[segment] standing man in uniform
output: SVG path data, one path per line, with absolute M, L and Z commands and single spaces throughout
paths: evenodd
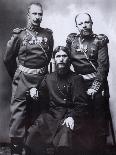
M 90 15 L 88 13 L 84 13 L 82 14 L 78 14 L 75 18 L 76 27 L 78 28 L 79 32 L 79 34 L 73 33 L 69 34 L 66 41 L 67 45 L 67 46 L 70 50 L 70 59 L 76 73 L 82 75 L 84 79 L 87 93 L 89 98 L 90 112 L 91 115 L 90 120 L 91 129 L 93 133 L 89 136 L 94 135 L 91 138 L 93 146 L 92 147 L 95 151 L 99 151 L 99 153 L 104 149 L 106 142 L 107 131 L 106 114 L 108 105 L 109 97 L 109 93 L 107 79 L 108 74 L 109 70 L 109 64 L 108 47 L 107 45 L 109 41 L 106 35 L 102 34 L 97 35 L 93 33 L 92 28 L 93 22 Z
M 28 20 L 27 27 L 23 29 L 17 29 L 13 30 L 13 34 L 10 40 L 8 41 L 7 45 L 6 54 L 5 52 L 4 62 L 8 71 L 9 75 L 13 78 L 12 87 L 12 93 L 11 104 L 10 108 L 11 108 L 10 130 L 9 135 L 11 139 L 11 154 L 14 155 L 14 154 L 21 155 L 22 153 L 24 139 L 26 134 L 27 116 L 27 106 L 26 93 L 30 88 L 39 86 L 42 80 L 48 71 L 48 65 L 50 61 L 52 55 L 53 47 L 53 37 L 52 32 L 51 30 L 40 27 L 41 22 L 42 20 L 43 12 L 42 5 L 39 3 L 31 3 L 28 8 L 28 14 L 27 16 Z

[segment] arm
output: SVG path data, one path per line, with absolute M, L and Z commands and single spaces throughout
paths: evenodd
M 87 105 L 88 100 L 87 102 L 87 97 L 84 86 L 84 79 L 80 76 L 75 76 L 73 81 L 72 88 L 72 104 L 73 104 L 72 108 L 73 106 L 72 110 L 69 110 L 68 116 L 70 116 L 74 118 L 77 117 L 75 118 L 79 118 L 85 116 L 87 113 L 88 112 L 87 109 L 88 103 Z
M 52 57 L 53 50 L 54 42 L 53 35 L 51 34 L 49 42 L 49 50 L 48 61 L 49 63 Z
M 13 33 L 13 34 L 10 40 L 8 41 L 6 49 L 6 52 L 4 56 L 4 63 L 8 72 L 12 79 L 13 77 L 17 67 L 16 59 L 17 57 L 20 44 L 19 43 L 18 33 Z
M 78 122 L 79 119 L 83 119 L 84 118 L 88 115 L 87 96 L 85 92 L 84 85 L 84 81 L 82 77 L 80 76 L 75 76 L 75 77 L 72 84 L 72 92 L 71 90 L 72 94 L 72 108 L 69 108 L 67 113 L 66 118 L 63 123 L 63 125 L 66 124 L 66 126 L 73 130 L 74 126 L 75 118 Z
M 94 96 L 94 93 L 96 93 L 99 89 L 103 87 L 104 83 L 107 79 L 108 74 L 109 70 L 109 63 L 108 48 L 107 43 L 109 42 L 107 37 L 104 35 L 100 35 L 99 37 L 98 35 L 99 43 L 98 41 L 99 45 L 98 43 L 99 48 L 98 53 L 98 61 L 97 59 L 98 64 L 96 77 L 92 85 L 88 91 L 89 95 L 91 91 L 91 94 L 93 89 L 93 91 L 94 92 L 93 94 Z
M 70 51 L 71 49 L 72 42 L 76 39 L 74 38 L 78 35 L 76 33 L 72 33 L 68 35 L 66 41 L 66 46 Z

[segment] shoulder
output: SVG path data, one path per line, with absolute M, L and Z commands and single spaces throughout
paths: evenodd
M 109 44 L 109 40 L 108 37 L 104 34 L 99 34 L 95 36 L 97 37 L 96 38 L 101 46 L 103 46 L 107 44 L 108 42 Z
M 47 28 L 45 28 L 45 32 L 46 31 L 49 33 L 53 33 L 53 31 L 51 29 Z
M 73 39 L 78 36 L 77 33 L 70 33 L 67 37 L 67 39 Z
M 49 81 L 50 79 L 50 81 L 55 79 L 56 73 L 54 72 L 50 73 L 49 72 L 46 76 L 46 81 Z
M 51 29 L 47 28 L 42 28 L 41 31 L 42 29 L 42 33 L 48 36 L 52 36 L 53 35 L 53 31 Z
M 50 39 L 53 37 L 53 31 L 51 29 L 47 28 L 42 28 L 41 31 L 42 34 L 46 36 Z
M 19 34 L 27 29 L 25 28 L 16 28 L 14 29 L 13 30 L 13 34 Z
M 71 33 L 67 36 L 66 43 L 71 44 L 75 39 L 79 37 L 80 36 L 76 33 Z

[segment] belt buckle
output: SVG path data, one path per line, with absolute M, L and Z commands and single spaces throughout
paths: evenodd
M 35 74 L 38 74 L 39 73 L 39 69 L 35 69 Z
M 45 69 L 46 68 L 42 67 L 39 72 L 40 74 L 44 73 Z

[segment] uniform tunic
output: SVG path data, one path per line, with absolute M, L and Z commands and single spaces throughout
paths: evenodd
M 70 58 L 75 71 L 77 74 L 81 74 L 84 78 L 86 89 L 87 91 L 90 87 L 91 88 L 95 89 L 97 92 L 92 100 L 90 97 L 89 101 L 91 117 L 91 124 L 94 132 L 95 140 L 95 145 L 100 144 L 102 148 L 102 146 L 97 138 L 108 134 L 108 129 L 106 116 L 108 113 L 109 90 L 108 87 L 107 78 L 109 70 L 109 63 L 108 48 L 107 44 L 109 41 L 107 37 L 103 34 L 97 35 L 92 33 L 90 36 L 85 37 L 85 38 L 80 35 L 75 34 L 77 33 L 73 33 L 68 35 L 66 42 L 66 46 L 70 49 Z
M 40 148 L 44 147 L 48 145 L 52 145 L 56 147 L 70 147 L 74 146 L 74 142 L 75 138 L 77 140 L 76 147 L 83 146 L 83 148 L 85 147 L 84 143 L 90 143 L 86 141 L 86 136 L 87 127 L 85 130 L 86 122 L 87 124 L 88 110 L 87 97 L 84 88 L 83 83 L 83 79 L 81 76 L 77 75 L 70 71 L 69 73 L 62 77 L 62 78 L 57 75 L 57 72 L 52 73 L 46 77 L 46 78 L 42 83 L 40 90 L 40 100 L 41 104 L 45 106 L 46 104 L 46 111 L 43 111 L 42 113 L 35 122 L 35 123 L 30 129 L 29 136 L 26 143 L 28 147 L 31 150 L 32 154 L 37 154 Z M 74 130 L 72 130 L 64 125 L 62 125 L 64 119 L 69 118 L 67 117 L 72 117 L 74 120 Z
M 27 111 L 28 105 L 26 101 L 26 93 L 29 89 L 33 87 L 37 87 L 41 82 L 47 71 L 48 64 L 50 61 L 53 49 L 53 38 L 51 30 L 42 28 L 34 29 L 25 28 L 23 29 L 15 29 L 11 38 L 8 42 L 6 52 L 4 58 L 4 62 L 8 71 L 10 75 L 13 78 L 12 87 L 11 110 L 10 131 L 9 135 L 11 136 L 9 137 L 14 137 L 23 138 L 25 135 L 25 127 L 27 124 Z M 29 69 L 39 69 L 43 67 L 44 67 L 44 71 L 41 73 L 31 74 L 28 72 L 22 71 L 19 66 L 21 66 L 20 65 Z

